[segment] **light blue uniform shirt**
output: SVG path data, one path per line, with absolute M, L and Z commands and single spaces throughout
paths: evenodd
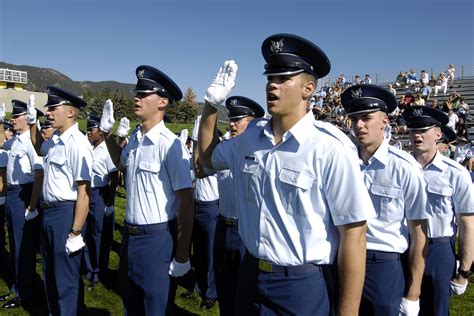
M 43 169 L 42 159 L 38 156 L 31 142 L 30 131 L 28 130 L 20 134 L 17 134 L 13 137 L 11 142 L 5 142 L 5 149 L 8 150 L 7 179 L 7 185 L 17 185 L 31 183 L 34 181 L 34 171 Z
M 457 214 L 474 213 L 474 190 L 470 175 L 466 168 L 454 161 L 437 152 L 437 153 L 431 164 L 426 165 L 423 169 L 424 177 L 427 185 L 428 199 L 432 209 L 432 216 L 428 222 L 428 237 L 432 238 L 445 237 L 450 237 L 454 235 L 456 230 L 455 215 Z
M 220 143 L 216 146 L 212 156 L 212 164 L 215 170 L 231 169 L 234 179 L 234 190 L 239 222 L 239 232 L 249 252 L 254 256 L 281 265 L 299 265 L 309 263 L 328 264 L 333 262 L 339 243 L 337 226 L 362 221 L 375 216 L 375 212 L 364 184 L 352 143 L 342 132 L 337 132 L 335 127 L 315 121 L 310 111 L 288 131 L 284 134 L 281 142 L 275 146 L 270 120 L 256 119 L 251 122 L 244 133 L 232 139 Z
M 232 218 L 236 219 L 237 215 L 236 206 L 237 208 L 236 194 L 234 188 L 233 177 L 231 171 L 227 169 L 217 172 L 218 187 L 220 199 L 219 202 L 219 213 L 223 216 L 228 218 Z
M 106 145 L 105 141 L 102 141 L 97 147 L 93 148 L 93 158 L 92 177 L 91 188 L 99 187 L 103 187 L 109 185 L 110 179 L 109 174 L 118 170 L 113 163 Z
M 387 252 L 404 253 L 408 248 L 409 232 L 406 220 L 413 220 L 426 219 L 430 217 L 430 211 L 425 190 L 425 185 L 421 169 L 414 158 L 407 153 L 392 146 L 388 146 L 388 141 L 384 140 L 366 166 L 363 161 L 359 160 L 365 183 L 371 198 L 378 217 L 367 220 L 367 249 Z
M 126 223 L 140 225 L 166 222 L 177 217 L 179 205 L 175 191 L 192 187 L 190 172 L 190 166 L 189 155 L 183 143 L 161 121 L 144 135 L 138 127 L 131 135 L 128 143 L 122 151 L 121 162 L 126 169 Z
M 45 153 L 44 162 L 44 176 L 42 193 L 44 201 L 50 202 L 63 201 L 77 201 L 77 190 L 76 181 L 91 181 L 92 165 L 92 150 L 89 142 L 86 136 L 80 131 L 76 125 L 70 127 L 61 135 L 56 131 L 53 136 L 42 144 L 41 152 Z

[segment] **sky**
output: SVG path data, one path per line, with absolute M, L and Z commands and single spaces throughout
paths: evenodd
M 381 76 L 413 68 L 419 73 L 422 69 L 444 69 L 452 62 L 460 72 L 460 65 L 474 65 L 473 49 L 474 31 L 474 0 L 406 0 L 386 1 L 358 0 L 354 1 L 332 0 L 314 1 L 292 0 L 214 0 L 210 1 L 188 0 L 161 1 L 127 0 L 0 0 L 0 61 L 20 65 L 26 65 L 56 69 L 76 81 L 95 81 L 112 80 L 128 83 L 136 83 L 135 70 L 138 65 L 147 64 L 160 69 L 173 79 L 183 91 L 191 87 L 201 101 L 218 68 L 225 60 L 234 59 L 239 67 L 236 84 L 232 94 L 250 97 L 266 107 L 264 61 L 261 52 L 261 44 L 266 37 L 278 33 L 296 34 L 314 42 L 329 56 L 332 66 L 329 76 L 334 80 L 342 72 L 349 78 L 354 74 L 377 73 Z

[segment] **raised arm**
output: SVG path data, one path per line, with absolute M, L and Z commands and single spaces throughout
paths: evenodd
M 199 156 L 200 161 L 204 167 L 212 168 L 211 158 L 213 150 L 219 141 L 217 130 L 217 110 L 220 108 L 226 109 L 223 103 L 235 85 L 236 74 L 238 69 L 237 64 L 232 60 L 225 62 L 218 72 L 215 78 L 207 90 L 204 98 L 205 100 L 205 104 L 202 115 L 199 130 L 198 144 Z
M 113 102 L 109 99 L 105 102 L 102 114 L 100 125 L 100 129 L 104 134 L 105 138 L 105 142 L 109 153 L 113 163 L 118 169 L 120 166 L 120 159 L 122 148 L 117 142 L 115 137 L 112 132 L 112 129 L 115 122 L 113 108 Z

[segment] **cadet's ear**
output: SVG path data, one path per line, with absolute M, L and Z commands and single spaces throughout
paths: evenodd
M 316 83 L 312 80 L 306 82 L 303 88 L 303 99 L 307 100 L 308 99 L 312 96 L 314 91 L 316 87 Z

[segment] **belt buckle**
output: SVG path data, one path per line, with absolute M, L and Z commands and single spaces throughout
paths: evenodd
M 128 233 L 133 235 L 138 233 L 138 227 L 134 226 L 127 226 L 127 229 Z
M 45 208 L 49 208 L 49 202 L 43 202 L 42 204 L 44 205 L 41 207 Z
M 225 219 L 225 222 L 227 226 L 233 226 L 233 222 L 232 219 L 227 219 L 229 218 Z
M 264 260 L 260 259 L 259 262 L 259 270 L 267 273 L 272 272 L 272 264 Z

